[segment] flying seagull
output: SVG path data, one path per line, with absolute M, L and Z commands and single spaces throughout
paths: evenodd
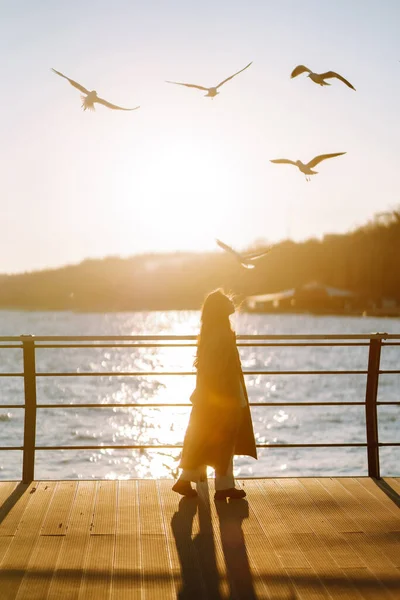
M 184 86 L 194 88 L 202 90 L 207 91 L 206 97 L 214 98 L 219 93 L 218 88 L 249 67 L 252 63 L 251 61 L 247 66 L 225 79 L 214 87 L 209 87 L 209 88 L 202 86 L 193 84 L 177 82 L 173 81 L 167 81 L 165 82 Z
M 291 72 L 291 79 L 305 72 L 309 72 L 307 76 L 315 83 L 321 86 L 327 86 L 332 85 L 324 80 L 332 78 L 337 78 L 349 87 L 355 91 L 354 86 L 347 80 L 339 74 L 333 71 L 330 71 L 318 74 L 311 71 L 310 69 L 303 65 L 299 65 Z
M 269 161 L 277 164 L 290 164 L 298 167 L 300 171 L 306 175 L 306 180 L 310 182 L 310 176 L 319 173 L 316 171 L 311 170 L 317 165 L 324 160 L 346 154 L 346 152 L 338 152 L 340 153 L 335 153 L 320 155 L 317 156 L 305 164 L 301 160 L 294 161 L 287 159 L 274 159 Z
M 99 103 L 111 109 L 118 110 L 128 111 L 132 111 L 141 107 L 139 106 L 132 108 L 124 108 L 113 104 L 99 97 L 98 96 L 95 90 L 90 91 L 75 81 L 66 76 L 60 72 L 52 68 L 52 71 L 58 75 L 68 80 L 71 85 L 81 91 L 85 95 L 81 95 L 82 102 L 82 107 L 84 111 L 87 109 L 94 111 L 95 109 L 94 103 Z
M 234 256 L 242 266 L 248 269 L 253 269 L 256 265 L 252 262 L 266 255 L 270 252 L 272 248 L 267 248 L 263 250 L 255 252 L 238 253 L 238 252 L 228 245 L 217 239 L 216 238 L 216 242 L 221 248 Z

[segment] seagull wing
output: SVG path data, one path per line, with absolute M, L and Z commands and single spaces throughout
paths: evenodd
M 291 164 L 295 166 L 297 166 L 295 162 L 291 160 L 287 159 L 272 159 L 274 160 L 270 160 L 270 162 L 278 164 Z
M 255 268 L 255 265 L 250 262 L 250 258 L 252 258 L 248 255 L 243 255 L 239 253 L 232 248 L 228 245 L 217 239 L 216 240 L 217 244 L 224 250 L 231 254 L 240 262 L 241 266 L 242 266 L 247 269 L 251 269 Z
M 339 74 L 335 72 L 331 71 L 324 73 L 320 74 L 320 75 L 323 79 L 336 78 L 343 82 L 344 83 L 349 87 L 354 90 L 355 90 L 354 86 L 347 80 Z
M 268 254 L 269 254 L 273 247 L 269 247 L 262 250 L 256 251 L 258 252 L 246 253 L 244 254 L 244 258 L 247 260 L 254 260 L 262 257 Z
M 68 80 L 71 85 L 85 94 L 89 94 L 90 92 L 85 88 L 81 85 L 75 81 L 66 76 L 60 72 L 52 68 L 52 71 L 58 75 Z
M 185 86 L 186 87 L 194 88 L 206 91 L 208 91 L 209 88 L 193 84 L 183 83 L 179 82 L 169 81 L 167 80 L 166 82 L 168 83 Z
M 95 98 L 95 102 L 99 103 L 107 107 L 115 110 L 132 111 L 137 109 L 141 107 L 139 106 L 132 108 L 124 108 L 113 104 L 99 97 Z
M 216 240 L 217 245 L 227 252 L 232 254 L 240 261 L 244 260 L 243 259 L 243 257 L 231 247 L 228 245 L 217 239 Z
M 317 156 L 307 163 L 306 167 L 312 168 L 314 167 L 324 160 L 327 159 L 339 156 L 344 154 L 347 152 L 341 152 L 339 153 L 334 153 L 321 155 Z
M 305 66 L 303 65 L 299 65 L 295 67 L 291 74 L 291 78 L 293 78 L 305 72 L 307 72 L 311 73 L 311 70 Z
M 237 72 L 224 80 L 221 82 L 216 86 L 215 85 L 216 89 L 223 85 L 225 83 L 230 80 L 237 75 L 242 72 L 246 69 L 251 65 L 253 61 L 246 66 L 242 69 Z

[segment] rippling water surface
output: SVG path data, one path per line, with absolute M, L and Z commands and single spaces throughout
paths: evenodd
M 38 404 L 60 404 L 58 409 L 38 409 L 37 445 L 135 445 L 178 444 L 182 442 L 190 411 L 190 407 L 124 408 L 124 403 L 187 403 L 194 384 L 193 376 L 166 376 L 114 377 L 106 375 L 99 377 L 38 377 L 37 382 Z M 321 375 L 317 376 L 247 375 L 246 382 L 251 402 L 298 402 L 300 406 L 252 407 L 252 414 L 257 443 L 346 443 L 365 442 L 365 415 L 363 406 L 337 406 L 305 407 L 300 405 L 306 401 L 323 402 L 364 401 L 365 395 L 366 375 Z M 99 314 L 0 312 L 0 335 L 17 335 L 28 333 L 39 335 L 93 335 L 198 334 L 199 312 L 172 311 L 168 312 Z M 36 453 L 36 478 L 91 478 L 170 477 L 176 474 L 180 450 L 103 450 L 40 451 Z M 42 349 L 37 351 L 37 372 L 112 372 L 191 371 L 195 348 L 100 348 Z M 242 476 L 299 476 L 367 474 L 366 452 L 364 448 L 285 449 L 269 448 L 259 450 L 259 461 L 243 456 L 235 460 L 236 473 Z M 368 347 L 267 347 L 239 349 L 244 370 L 367 370 Z M 233 321 L 237 334 L 287 334 L 400 332 L 400 319 L 324 317 L 297 315 L 260 315 L 243 313 L 234 316 Z M 23 404 L 23 380 L 17 377 L 2 377 L 0 381 L 0 446 L 20 446 L 23 442 L 23 410 L 1 408 L 6 404 Z M 381 442 L 399 442 L 399 407 L 380 406 L 379 411 L 379 434 Z M 0 479 L 19 479 L 21 475 L 21 451 L 0 452 Z M 378 400 L 399 401 L 400 375 L 381 375 Z M 381 473 L 391 475 L 400 475 L 400 448 L 381 448 Z M 0 372 L 21 372 L 22 358 L 20 349 L 1 349 Z M 400 369 L 400 345 L 382 349 L 382 369 Z M 105 408 L 78 408 L 83 403 L 101 403 Z M 107 404 L 119 404 L 117 408 L 107 408 Z

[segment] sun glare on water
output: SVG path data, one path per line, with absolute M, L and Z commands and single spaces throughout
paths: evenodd
M 112 445 L 161 445 L 160 449 L 148 449 L 144 448 L 122 451 L 104 448 L 91 456 L 91 463 L 108 463 L 111 467 L 104 476 L 108 479 L 125 479 L 131 477 L 176 477 L 181 449 L 162 448 L 162 445 L 182 444 L 189 417 L 190 407 L 176 407 L 123 408 L 124 403 L 155 404 L 188 404 L 190 396 L 195 386 L 195 376 L 187 375 L 180 376 L 170 375 L 158 376 L 133 378 L 131 383 L 120 383 L 117 390 L 103 399 L 103 403 L 121 403 L 121 408 L 114 408 L 109 419 L 109 427 L 112 432 Z M 193 363 L 196 350 L 195 345 L 184 347 L 144 348 L 132 351 L 124 351 L 114 369 L 118 371 L 169 372 L 194 372 Z M 165 323 L 168 332 L 177 335 L 190 332 L 190 327 L 174 323 L 173 329 L 167 317 Z M 198 315 L 194 313 L 189 315 L 187 320 L 192 322 L 193 333 L 197 333 Z M 108 369 L 110 360 L 115 361 L 109 353 L 101 365 Z

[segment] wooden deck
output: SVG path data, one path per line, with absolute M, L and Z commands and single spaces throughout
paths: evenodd
M 89 600 L 163 599 L 265 598 L 279 600 L 336 598 L 353 600 L 360 599 L 400 599 L 400 512 L 397 503 L 400 492 L 400 478 L 392 478 L 383 483 L 393 500 L 372 480 L 367 478 L 242 479 L 239 483 L 247 492 L 247 499 L 228 503 L 214 502 L 212 481 L 199 485 L 199 499 L 181 499 L 171 489 L 171 480 L 33 482 L 29 484 L 0 482 L 0 600 L 26 599 Z

